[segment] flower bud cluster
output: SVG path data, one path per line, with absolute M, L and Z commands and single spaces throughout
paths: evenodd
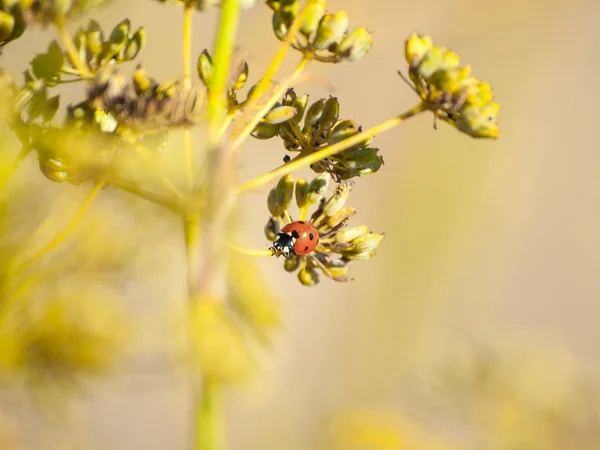
M 313 0 L 308 3 L 298 32 L 292 39 L 291 46 L 302 52 L 308 57 L 325 63 L 338 63 L 344 61 L 357 61 L 363 58 L 371 48 L 372 42 L 372 35 L 362 26 L 349 31 L 349 19 L 347 13 L 342 10 L 335 13 L 326 12 L 326 0 Z M 281 41 L 286 40 L 289 30 L 299 14 L 300 2 L 296 0 L 268 0 L 267 4 L 273 11 L 272 25 L 275 34 Z
M 237 96 L 239 91 L 245 86 L 248 79 L 249 71 L 249 66 L 245 60 L 239 60 L 235 57 L 237 64 L 233 64 L 228 86 L 226 98 L 227 104 L 226 106 L 229 113 L 232 114 L 241 109 L 251 94 L 255 86 L 251 88 L 246 100 L 240 101 Z M 199 78 L 209 92 L 211 88 L 213 79 L 213 62 L 211 56 L 206 49 L 200 55 L 197 62 L 197 67 Z
M 324 172 L 309 182 L 299 178 L 295 183 L 291 174 L 281 178 L 276 187 L 271 190 L 268 196 L 267 205 L 271 216 L 265 228 L 265 234 L 268 240 L 273 241 L 282 227 L 294 221 L 289 210 L 294 196 L 300 212 L 300 220 L 305 220 L 310 207 L 317 205 L 309 220 L 319 231 L 319 243 L 314 252 L 304 255 L 295 255 L 284 260 L 285 271 L 294 272 L 298 270 L 298 279 L 304 285 L 310 286 L 319 283 L 319 272 L 336 281 L 344 282 L 352 279 L 347 275 L 351 261 L 371 259 L 375 254 L 376 249 L 384 238 L 384 234 L 370 232 L 367 226 L 348 227 L 347 224 L 356 212 L 355 208 L 345 206 L 352 188 L 352 181 L 338 184 L 333 195 L 326 199 L 326 194 L 332 176 Z
M 494 97 L 490 85 L 472 76 L 470 66 L 459 66 L 459 57 L 453 52 L 445 48 L 434 46 L 429 36 L 422 36 L 414 33 L 406 40 L 405 49 L 405 56 L 409 66 L 409 76 L 414 85 L 416 91 L 429 108 L 440 118 L 468 135 L 478 138 L 498 138 L 499 130 L 496 120 L 499 109 L 498 104 L 494 102 Z
M 139 53 L 144 46 L 146 41 L 145 29 L 141 27 L 134 32 L 132 32 L 130 20 L 125 19 L 114 27 L 108 37 L 105 36 L 100 26 L 96 21 L 92 20 L 85 29 L 81 28 L 77 31 L 74 37 L 74 43 L 81 60 L 86 62 L 92 72 L 96 72 L 100 68 L 106 65 L 111 61 L 118 64 L 133 60 Z
M 282 101 L 277 103 L 256 127 L 252 134 L 255 138 L 266 139 L 278 135 L 282 138 L 285 149 L 291 152 L 298 152 L 304 156 L 341 141 L 361 132 L 361 127 L 351 119 L 340 119 L 340 107 L 338 99 L 333 97 L 318 100 L 307 107 L 308 99 L 307 95 L 300 97 L 291 88 L 285 95 Z M 379 149 L 370 147 L 371 139 L 367 139 L 339 153 L 315 163 L 310 167 L 317 173 L 327 172 L 331 174 L 335 181 L 340 181 L 371 174 L 377 172 L 383 164 L 383 158 L 378 154 Z
M 96 114 L 99 109 L 113 117 L 116 122 L 112 128 L 104 121 L 99 124 L 104 127 L 103 131 L 114 131 L 116 125 L 138 129 L 150 130 L 159 128 L 185 126 L 197 123 L 202 105 L 202 91 L 198 85 L 187 87 L 177 78 L 160 83 L 148 76 L 143 66 L 138 66 L 130 83 L 113 67 L 108 67 L 101 69 L 93 80 L 89 83 L 86 100 L 76 105 L 69 107 L 68 118 L 71 122 L 79 126 L 92 123 L 98 123 Z
M 0 0 L 0 45 L 3 45 L 19 37 L 24 31 L 27 26 L 34 24 L 48 25 L 54 22 L 59 18 L 63 18 L 69 20 L 75 19 L 106 2 L 106 0 Z

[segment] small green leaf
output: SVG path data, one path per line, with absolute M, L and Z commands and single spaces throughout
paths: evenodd
M 60 82 L 60 73 L 65 61 L 64 56 L 60 47 L 54 40 L 50 45 L 47 53 L 38 55 L 32 60 L 31 64 L 34 76 L 41 79 L 45 80 L 49 86 L 53 86 Z

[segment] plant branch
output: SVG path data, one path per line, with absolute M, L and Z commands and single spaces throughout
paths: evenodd
M 310 60 L 309 58 L 303 57 L 289 78 L 281 85 L 277 91 L 270 96 L 268 100 L 253 117 L 252 119 L 244 128 L 240 133 L 236 135 L 234 142 L 230 145 L 230 151 L 234 151 L 252 132 L 256 126 L 271 109 L 276 102 L 280 100 L 288 89 L 301 74 L 305 69 Z
M 75 47 L 66 27 L 64 17 L 59 16 L 55 22 L 59 38 L 65 49 L 69 58 L 69 60 L 78 71 L 80 76 L 86 78 L 92 78 L 93 74 L 87 65 L 80 59 L 79 53 Z
M 315 163 L 325 158 L 341 152 L 382 132 L 389 130 L 404 121 L 426 110 L 428 105 L 421 103 L 399 115 L 385 121 L 363 132 L 357 134 L 335 144 L 326 147 L 313 153 L 294 160 L 278 168 L 256 178 L 238 187 L 238 193 L 240 193 L 262 186 L 278 178 Z
M 240 12 L 239 0 L 223 0 L 221 5 L 219 26 L 217 34 L 215 48 L 213 54 L 213 74 L 208 93 L 209 141 L 209 147 L 212 149 L 216 146 L 225 110 L 224 106 L 226 102 L 225 98 L 230 64 L 235 41 Z
M 307 12 L 307 8 L 305 6 L 295 19 L 288 31 L 288 34 L 272 60 L 264 75 L 259 82 L 247 102 L 245 108 L 249 109 L 253 108 L 272 81 L 277 71 L 281 65 L 291 45 L 291 44 L 304 21 L 304 18 Z M 304 57 L 303 59 L 311 59 L 308 57 Z
M 273 251 L 270 250 L 252 249 L 247 248 L 238 246 L 232 243 L 228 242 L 227 245 L 229 248 L 241 254 L 252 256 L 265 256 L 269 257 L 273 256 Z
M 184 7 L 183 29 L 182 48 L 182 59 L 183 87 L 185 91 L 189 90 L 191 85 L 191 73 L 192 69 L 191 58 L 192 27 L 192 23 L 194 8 L 194 2 L 187 2 Z M 188 190 L 191 191 L 194 182 L 193 171 L 192 137 L 191 130 L 187 129 L 184 132 L 185 171 L 186 175 Z

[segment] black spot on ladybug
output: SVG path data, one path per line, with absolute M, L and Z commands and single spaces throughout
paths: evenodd
M 302 221 L 298 221 L 299 224 L 303 224 L 306 222 Z
M 312 240 L 314 239 L 314 237 L 312 233 L 309 234 L 309 239 Z
M 308 248 L 310 247 L 306 246 L 304 251 L 308 251 Z
M 299 235 L 297 231 L 295 229 L 291 234 L 294 239 L 298 239 L 299 237 Z

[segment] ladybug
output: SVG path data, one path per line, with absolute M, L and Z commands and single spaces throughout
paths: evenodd
M 296 255 L 305 255 L 312 252 L 317 246 L 319 239 L 319 233 L 316 227 L 311 222 L 298 221 L 285 225 L 280 232 L 276 235 L 271 248 L 277 255 L 281 255 L 287 258 Z

